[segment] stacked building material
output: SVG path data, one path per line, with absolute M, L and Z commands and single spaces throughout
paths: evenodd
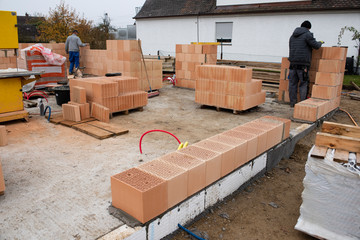
M 196 67 L 197 78 L 196 76 L 195 97 L 195 101 L 201 104 L 235 110 L 245 110 L 259 105 L 265 101 L 266 92 L 261 90 L 262 84 L 261 80 L 252 79 L 252 69 L 220 65 L 200 65 Z
M 107 50 L 92 50 L 87 48 L 83 49 L 82 53 L 86 73 L 103 76 L 107 73 L 121 72 L 123 76 L 129 76 L 138 78 L 140 82 L 140 90 L 149 91 L 148 81 L 146 75 L 144 64 L 142 58 L 140 46 L 141 42 L 137 40 L 106 40 Z M 148 77 L 149 76 L 152 89 L 158 89 L 162 87 L 162 64 L 161 60 L 153 60 L 146 69 Z
M 335 109 L 339 107 L 346 61 L 347 48 L 337 47 L 324 47 L 313 52 L 312 65 L 311 69 L 317 73 L 312 72 L 311 75 L 315 75 L 315 83 L 312 87 L 311 98 L 296 104 L 294 110 L 294 118 L 296 119 L 308 121 L 315 121 Z
M 100 117 L 110 113 L 135 109 L 147 105 L 147 92 L 140 90 L 138 78 L 134 77 L 118 76 L 120 77 L 101 77 L 77 79 L 70 80 L 70 96 L 71 102 L 68 103 L 71 105 L 85 104 L 87 111 L 90 103 L 92 111 L 90 116 L 98 116 L 100 120 L 108 121 L 108 118 Z M 94 107 L 91 103 L 95 103 L 98 104 Z M 102 111 L 98 115 L 97 111 Z
M 290 68 L 289 70 L 290 64 L 288 58 L 284 57 L 282 59 L 281 65 L 281 69 L 279 85 L 278 100 L 282 102 L 286 102 L 288 103 L 290 102 L 289 93 L 289 76 Z M 298 101 L 300 101 L 300 96 L 298 92 Z
M 0 125 L 0 146 L 4 146 L 8 144 L 8 141 L 6 127 L 4 125 Z
M 147 91 L 149 91 L 151 85 L 151 90 L 157 90 L 161 88 L 162 88 L 162 61 L 161 60 L 153 59 L 145 59 L 145 66 L 143 61 L 140 68 L 142 69 L 141 74 L 142 74 L 141 79 L 143 79 L 143 81 L 141 81 L 141 89 Z
M 302 194 L 303 203 L 300 208 L 300 216 L 294 229 L 299 230 L 321 239 L 360 239 L 360 233 L 359 225 L 360 221 L 360 209 L 358 205 L 360 201 L 360 128 L 353 126 L 328 122 L 324 122 L 322 128 L 322 132 L 317 133 L 315 144 L 310 151 L 307 162 L 305 167 L 306 175 L 304 179 L 304 190 Z
M 3 195 L 5 191 L 5 183 L 2 169 L 1 160 L 0 163 L 0 195 Z
M 155 160 L 148 162 L 115 175 L 111 177 L 112 205 L 120 209 L 129 214 L 141 222 L 144 223 L 163 213 L 168 209 L 174 206 L 250 161 L 281 142 L 289 136 L 290 125 L 291 121 L 289 119 L 285 119 L 266 116 L 204 140 L 183 149 L 165 155 Z
M 180 87 L 195 89 L 195 81 L 196 77 L 195 72 L 196 66 L 204 64 L 216 64 L 217 58 L 217 45 L 188 44 L 176 44 L 176 60 L 175 64 L 176 76 L 176 85 Z

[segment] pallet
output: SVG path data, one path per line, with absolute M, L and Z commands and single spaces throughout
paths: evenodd
M 60 124 L 64 126 L 69 127 L 101 140 L 115 136 L 117 136 L 128 133 L 130 131 L 117 125 L 108 123 L 101 122 L 92 118 L 86 119 L 82 121 L 78 122 L 71 121 L 63 119 L 62 114 L 58 114 L 50 118 L 50 122 L 56 124 Z
M 257 109 L 258 106 L 253 107 L 245 110 L 241 110 L 231 109 L 220 107 L 215 106 L 207 105 L 202 104 L 200 107 L 202 109 L 213 109 L 215 108 L 217 112 L 222 111 L 226 111 L 231 112 L 232 110 L 233 114 L 238 115 L 236 114 L 241 114 L 253 111 L 253 110 Z
M 19 111 L 3 113 L 0 114 L 0 122 L 5 122 L 14 120 L 23 119 L 28 122 L 29 120 L 29 114 L 26 110 L 23 110 Z
M 110 118 L 111 118 L 115 115 L 121 115 L 119 114 L 128 115 L 129 113 L 129 111 L 138 111 L 142 112 L 143 111 L 143 107 L 138 107 L 136 108 L 130 109 L 121 111 L 115 112 L 110 113 Z

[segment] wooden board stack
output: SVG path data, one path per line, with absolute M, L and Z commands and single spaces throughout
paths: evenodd
M 216 64 L 217 58 L 217 45 L 212 45 L 190 44 L 176 44 L 176 59 L 175 66 L 176 74 L 177 86 L 181 87 L 195 89 L 195 72 L 196 66 L 204 64 Z
M 0 146 L 4 146 L 8 144 L 7 134 L 6 127 L 4 125 L 0 125 Z
M 347 48 L 337 47 L 324 47 L 317 50 L 313 51 L 312 66 L 311 65 L 312 73 L 309 75 L 315 76 L 315 83 L 312 87 L 311 98 L 296 104 L 294 110 L 294 119 L 309 121 L 313 122 L 340 106 L 341 93 L 345 68 L 346 60 Z
M 79 108 L 84 105 L 86 113 L 80 112 L 80 116 L 88 117 L 87 112 L 91 105 L 91 116 L 92 116 L 101 121 L 109 122 L 109 114 L 115 112 L 124 111 L 137 108 L 147 105 L 147 92 L 140 90 L 138 78 L 132 77 L 118 76 L 120 77 L 113 77 L 109 78 L 105 77 L 101 77 L 77 79 L 70 80 L 70 97 L 71 101 L 67 104 L 63 104 L 63 109 L 70 107 L 67 105 L 72 105 L 76 106 L 80 104 Z
M 1 160 L 0 163 L 0 195 L 3 195 L 5 191 L 5 183 L 2 169 Z
M 324 122 L 322 126 L 322 131 L 317 133 L 315 143 L 315 147 L 313 152 L 311 156 L 318 158 L 324 158 L 327 152 L 327 151 L 335 150 L 334 157 L 333 161 L 344 163 L 348 163 L 349 155 L 351 152 L 356 154 L 357 163 L 360 167 L 360 127 L 348 125 L 329 122 Z
M 266 92 L 261 90 L 262 85 L 262 81 L 252 79 L 252 69 L 220 65 L 200 65 L 196 67 L 196 74 L 195 99 L 196 102 L 204 105 L 213 106 L 229 109 L 242 111 L 259 105 L 265 102 Z

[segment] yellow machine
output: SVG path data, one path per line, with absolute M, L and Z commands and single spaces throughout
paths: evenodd
M 28 120 L 28 112 L 24 110 L 23 99 L 22 86 L 35 80 L 38 79 L 41 73 L 39 72 L 29 72 L 31 71 L 21 72 L 16 71 L 14 72 L 6 72 L 2 71 L 4 72 L 0 72 L 0 122 L 18 119 L 24 119 Z M 18 49 L 18 40 L 17 17 L 16 12 L 6 11 L 0 11 L 0 32 L 1 36 L 0 41 L 0 49 Z

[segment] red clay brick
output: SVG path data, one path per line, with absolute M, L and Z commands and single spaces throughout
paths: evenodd
M 213 141 L 206 139 L 195 144 L 192 146 L 195 146 L 210 150 L 217 153 L 221 154 L 221 172 L 220 176 L 222 177 L 226 175 L 235 169 L 235 148 L 229 145 L 223 144 L 219 142 Z
M 72 92 L 73 91 L 75 92 L 70 96 L 74 96 L 73 97 L 72 101 L 77 103 L 84 104 L 86 103 L 86 89 L 82 87 L 80 87 L 76 86 L 72 88 Z
M 196 158 L 201 160 L 205 162 L 206 166 L 205 183 L 207 185 L 209 185 L 219 179 L 221 175 L 221 154 L 218 153 L 213 151 L 196 146 L 192 145 L 182 149 L 179 152 Z
M 214 136 L 207 139 L 208 140 L 221 143 L 233 147 L 235 150 L 235 156 L 234 167 L 235 169 L 241 166 L 247 162 L 247 148 L 248 142 L 245 140 L 239 138 L 231 137 L 226 135 L 220 134 Z
M 342 61 L 338 60 L 327 60 L 321 59 L 319 62 L 318 72 L 319 72 L 338 73 L 342 71 Z
M 257 150 L 256 155 L 260 155 L 261 154 L 267 150 L 267 132 L 260 129 L 253 128 L 245 126 L 239 126 L 237 127 L 232 129 L 232 131 L 237 131 L 243 133 L 247 133 L 255 135 L 257 135 Z
M 245 124 L 244 125 L 244 126 L 258 129 L 262 130 L 267 131 L 267 149 L 269 149 L 281 142 L 283 134 L 283 123 L 279 123 L 269 122 L 265 120 L 260 118 Z
M 148 96 L 147 92 L 143 91 L 139 91 L 131 93 L 133 94 L 133 106 L 134 108 L 146 106 L 148 102 Z
M 342 83 L 344 74 L 340 73 L 331 73 L 321 72 L 317 72 L 316 75 L 315 84 L 327 86 L 334 86 L 341 85 Z
M 187 190 L 188 188 L 187 196 L 190 196 L 204 188 L 206 185 L 206 166 L 205 162 L 198 159 L 189 155 L 178 152 L 174 152 L 163 156 L 158 159 L 164 161 L 177 166 L 187 171 L 188 175 Z
M 82 120 L 90 118 L 90 105 L 91 104 L 87 103 L 82 104 L 74 102 L 69 102 L 69 104 L 79 106 L 80 110 L 81 121 Z
M 67 104 L 62 104 L 62 107 L 63 117 L 65 120 L 76 121 L 76 122 L 81 121 L 81 118 L 80 107 L 75 105 Z
M 283 140 L 289 137 L 290 133 L 291 124 L 291 120 L 289 119 L 282 118 L 274 116 L 265 116 L 261 118 L 271 119 L 282 122 L 284 123 L 284 127 L 282 140 Z
M 110 113 L 110 109 L 94 102 L 93 101 L 91 108 L 91 116 L 95 118 L 100 121 L 105 122 L 109 122 Z
M 170 208 L 187 198 L 187 184 L 188 178 L 188 172 L 181 168 L 169 163 L 159 160 L 155 160 L 145 163 L 137 167 L 141 170 L 147 172 L 160 178 L 166 181 L 167 185 L 168 193 L 168 208 Z
M 168 206 L 167 198 L 168 196 L 166 181 L 160 178 L 135 168 L 133 168 L 111 177 L 112 205 L 124 211 L 143 223 L 148 221 L 167 210 Z
M 318 85 L 314 85 L 312 88 L 312 95 L 310 95 L 314 98 L 323 99 L 332 99 L 336 97 L 337 95 L 337 90 L 336 86 L 328 86 Z
M 239 138 L 248 142 L 247 147 L 247 161 L 249 161 L 256 157 L 257 155 L 258 136 L 256 134 L 252 134 L 236 131 L 231 130 L 229 131 L 223 132 L 222 135 L 238 138 Z

